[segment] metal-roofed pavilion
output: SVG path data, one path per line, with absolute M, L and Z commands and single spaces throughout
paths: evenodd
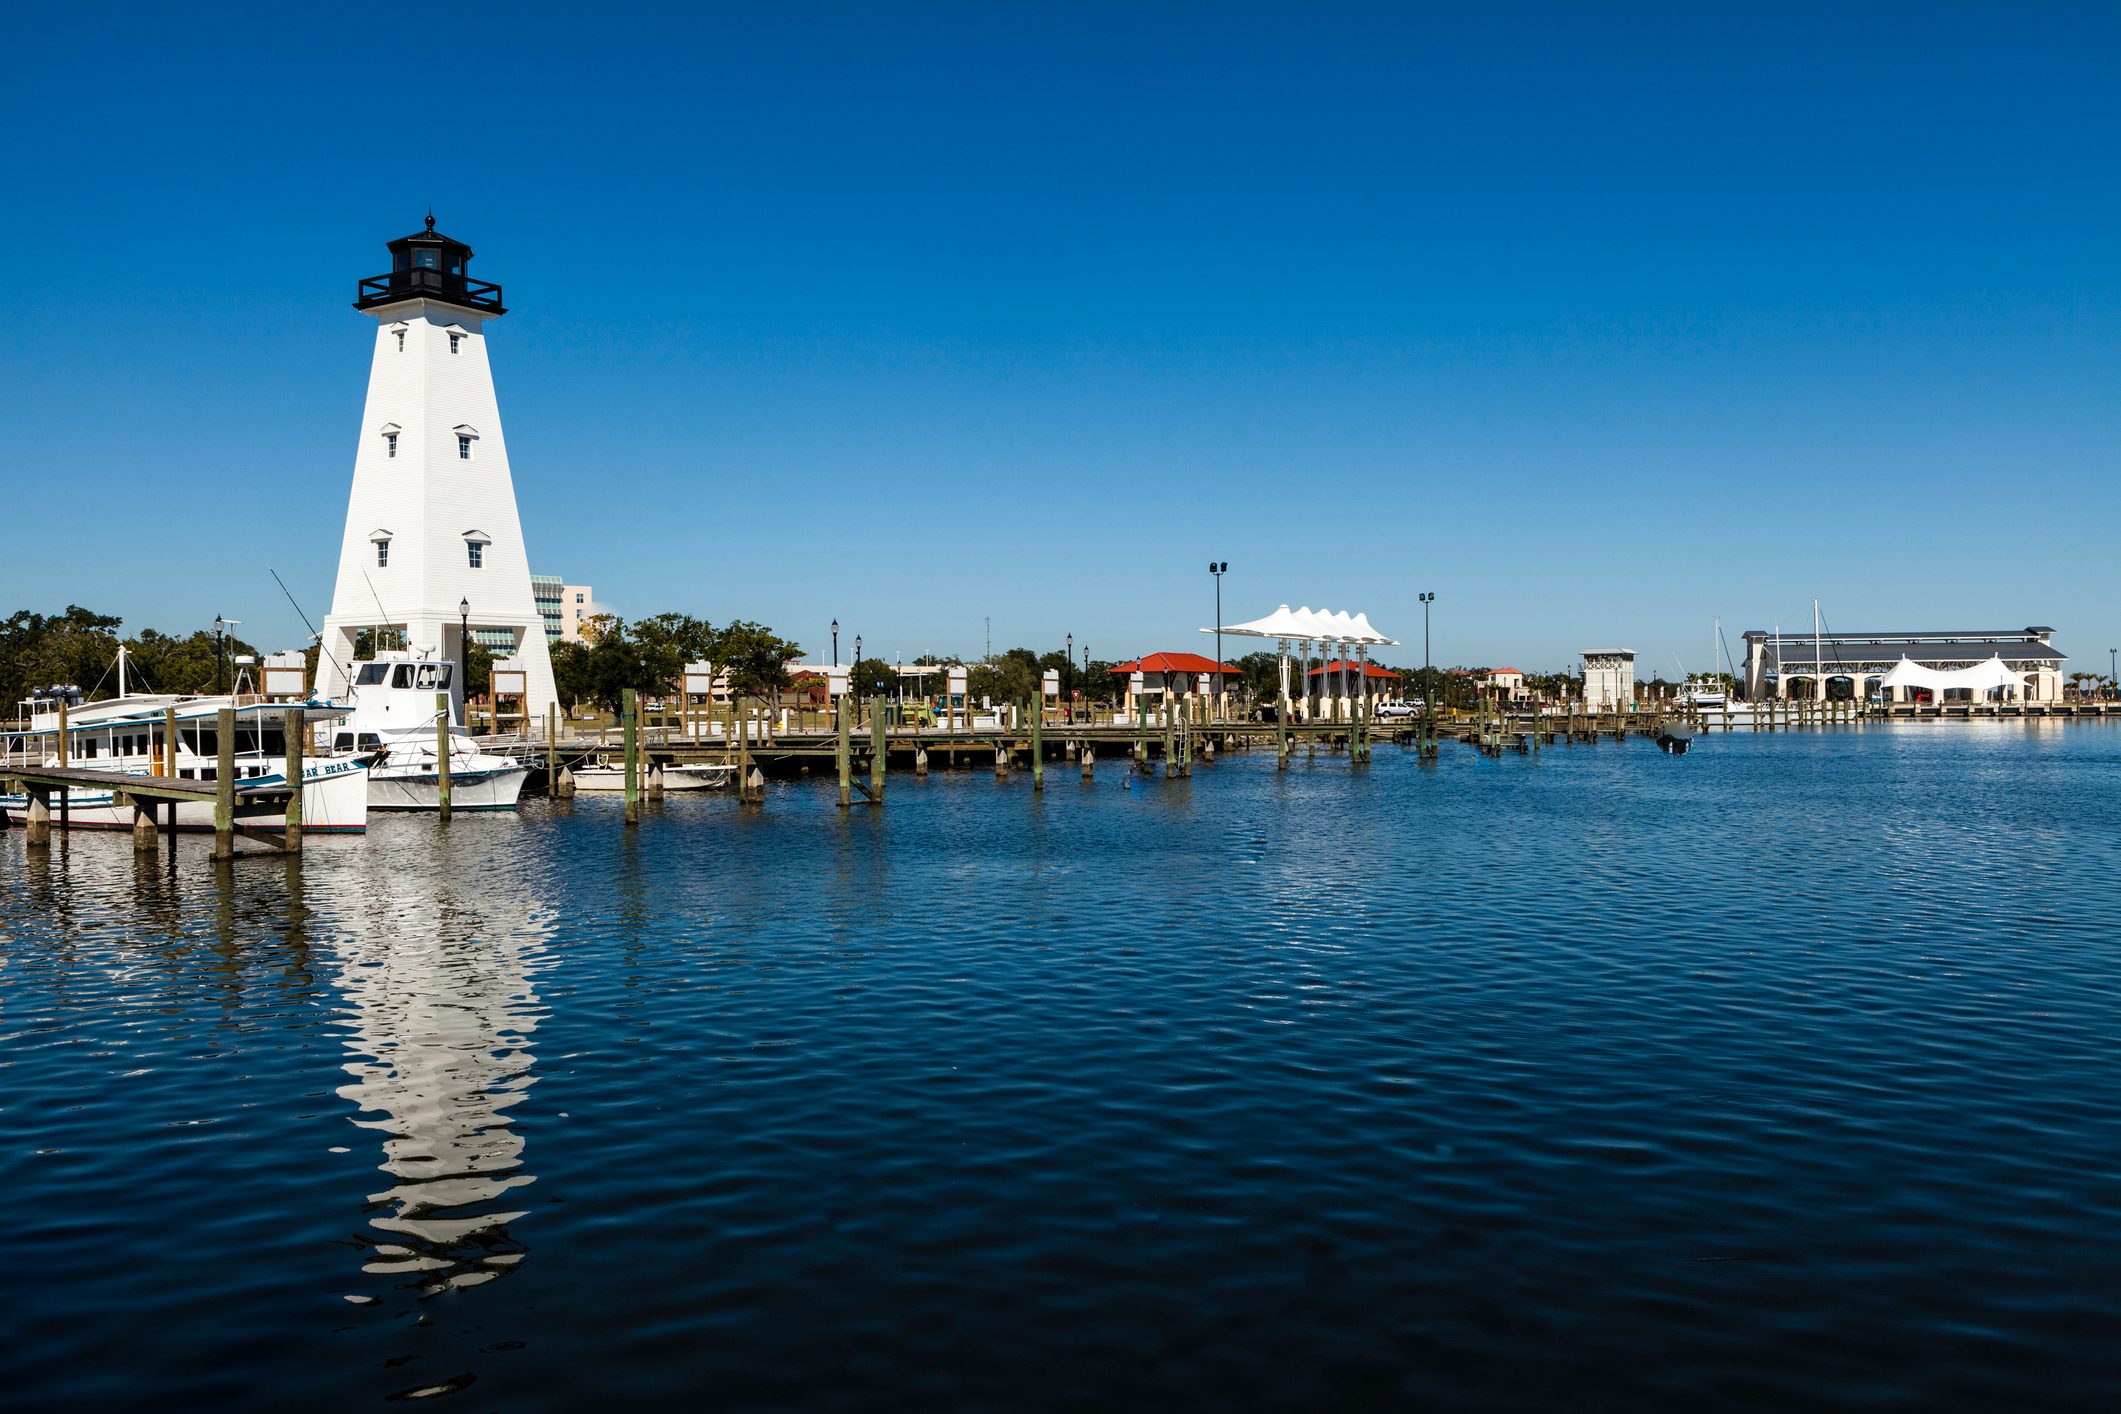
M 2016 630 L 1816 632 L 1746 631 L 1746 695 L 1751 699 L 1800 697 L 1823 700 L 1829 696 L 1867 698 L 1873 687 L 1894 690 L 1882 680 L 1903 662 L 1937 673 L 1951 673 L 1999 660 L 2017 681 L 2016 697 L 2025 702 L 2058 702 L 2062 695 L 2061 667 L 2068 657 L 2052 644 L 2052 627 L 2034 626 Z

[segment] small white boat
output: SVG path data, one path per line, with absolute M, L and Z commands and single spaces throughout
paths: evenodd
M 676 764 L 662 767 L 663 788 L 667 791 L 724 789 L 734 779 L 735 765 L 727 763 L 697 763 L 693 764 Z
M 334 749 L 362 752 L 374 761 L 368 773 L 368 804 L 377 810 L 437 810 L 440 802 L 440 728 L 443 712 L 437 696 L 449 692 L 455 664 L 431 658 L 424 652 L 387 652 L 355 665 L 352 717 L 334 737 Z M 456 719 L 452 699 L 447 734 L 452 811 L 514 810 L 529 769 L 513 758 L 482 751 Z
M 688 765 L 667 765 L 651 768 L 660 772 L 664 792 L 723 789 L 727 787 L 735 775 L 735 765 L 720 763 L 701 763 Z M 624 764 L 600 760 L 574 769 L 572 773 L 577 790 L 585 792 L 623 792 L 625 783 Z M 645 773 L 639 785 L 644 792 L 649 787 Z

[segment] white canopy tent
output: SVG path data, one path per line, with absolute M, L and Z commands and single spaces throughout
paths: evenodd
M 1245 623 L 1201 628 L 1203 633 L 1275 639 L 1279 648 L 1282 711 L 1287 712 L 1291 703 L 1290 649 L 1293 642 L 1303 644 L 1304 684 L 1302 711 L 1306 721 L 1314 717 L 1308 680 L 1312 644 L 1316 644 L 1345 663 L 1352 648 L 1357 663 L 1365 664 L 1371 646 L 1394 646 L 1398 643 L 1377 630 L 1364 613 L 1317 610 L 1305 606 L 1292 611 L 1284 602 L 1270 615 Z M 1326 705 L 1336 721 L 1351 704 L 1345 666 L 1340 670 L 1338 692 Z M 1357 669 L 1362 699 L 1367 702 L 1369 683 L 1368 672 Z M 1340 652 L 1330 653 L 1336 644 Z
M 1977 699 L 1999 691 L 2013 697 L 2024 696 L 2024 682 L 2021 674 L 2007 666 L 1998 655 L 1985 662 L 1958 669 L 1937 669 L 1914 663 L 1904 656 L 1880 680 L 1882 689 L 1889 693 L 1893 690 L 1926 689 L 1941 701 L 1946 692 L 1957 689 L 1969 690 Z

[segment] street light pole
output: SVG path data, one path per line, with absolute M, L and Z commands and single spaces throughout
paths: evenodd
M 1064 652 L 1063 673 L 1063 692 L 1067 695 L 1072 687 L 1073 663 L 1073 641 L 1072 632 L 1066 635 L 1066 647 Z M 1066 700 L 1068 705 L 1068 721 L 1073 722 L 1072 695 L 1069 695 Z
M 1434 733 L 1434 705 L 1435 687 L 1431 657 L 1430 610 L 1436 595 L 1432 592 L 1423 592 L 1418 596 L 1424 611 L 1424 716 L 1427 723 L 1424 750 L 1433 749 Z
M 1215 658 L 1211 681 L 1216 690 L 1215 696 L 1219 701 L 1223 687 L 1222 628 L 1222 617 L 1220 591 L 1221 579 L 1228 568 L 1227 562 L 1211 562 L 1207 568 L 1215 582 L 1216 616 Z
M 460 597 L 460 650 L 458 684 L 458 699 L 462 706 L 463 726 L 470 729 L 468 665 L 468 619 L 469 607 L 468 598 Z
M 830 625 L 832 648 L 832 666 L 838 667 L 838 646 L 839 624 L 835 616 Z

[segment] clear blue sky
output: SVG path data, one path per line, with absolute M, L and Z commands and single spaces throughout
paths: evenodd
M 1703 666 L 1712 615 L 1728 628 L 1807 624 L 1817 595 L 1833 628 L 2055 625 L 2076 667 L 2102 670 L 2121 629 L 2116 599 L 2121 9 L 2111 5 L 704 6 L 457 6 L 426 20 L 405 7 L 32 6 L 11 22 L 0 331 L 0 610 L 81 602 L 171 632 L 240 616 L 269 648 L 302 641 L 266 563 L 321 617 L 341 527 L 372 336 L 349 299 L 429 206 L 509 296 L 490 346 L 534 566 L 591 583 L 616 610 L 762 619 L 816 650 L 834 616 L 874 652 L 966 652 L 1075 638 L 1101 656 L 1200 645 L 1214 606 L 1205 563 L 1226 558 L 1225 615 L 1234 622 L 1287 602 L 1364 611 L 1420 653 L 1419 589 L 1437 591 L 1437 660 L 1557 668 L 1588 643 L 1637 647 L 1647 670 Z

